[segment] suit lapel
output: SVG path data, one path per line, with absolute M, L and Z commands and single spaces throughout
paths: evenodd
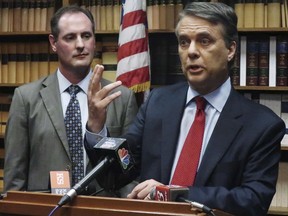
M 175 153 L 176 150 L 181 121 L 186 101 L 186 97 L 187 93 L 188 85 L 184 85 L 182 83 L 181 87 L 177 89 L 171 89 L 174 91 L 167 92 L 167 96 L 164 100 L 163 104 L 165 108 L 163 110 L 163 123 L 162 132 L 161 132 L 163 141 L 161 145 L 161 170 L 162 182 L 169 182 L 170 178 L 171 168 L 173 165 Z
M 197 186 L 205 185 L 213 171 L 216 166 L 229 147 L 232 143 L 234 138 L 237 134 L 242 126 L 241 120 L 240 122 L 239 119 L 242 114 L 241 107 L 239 107 L 239 100 L 237 103 L 238 98 L 235 93 L 233 89 L 220 116 L 213 132 L 210 139 L 204 155 L 196 177 L 195 184 Z M 237 104 L 237 108 L 235 105 L 233 104 Z
M 56 73 L 54 73 L 46 78 L 43 83 L 43 88 L 40 92 L 43 102 L 46 108 L 47 112 L 50 117 L 51 121 L 55 128 L 56 133 L 58 134 L 59 138 L 61 141 L 68 156 L 70 157 L 68 143 L 65 128 L 63 114 L 61 103 L 60 93 L 58 81 Z

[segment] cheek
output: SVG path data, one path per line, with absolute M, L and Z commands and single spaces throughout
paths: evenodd
M 57 50 L 58 55 L 65 55 L 62 57 L 66 57 L 66 58 L 72 54 L 72 50 L 74 50 L 70 48 L 72 47 L 65 45 L 61 45 L 63 46 L 59 46 L 58 45 Z

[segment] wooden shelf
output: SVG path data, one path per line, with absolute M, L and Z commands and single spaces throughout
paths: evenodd
M 270 207 L 268 212 L 269 214 L 278 215 L 285 215 L 287 216 L 288 214 L 288 208 L 286 207 Z
M 275 87 L 263 86 L 235 86 L 233 87 L 237 90 L 244 91 L 274 91 L 274 92 L 276 91 L 280 92 L 278 91 L 288 91 L 288 86 L 279 86 Z
M 261 32 L 265 32 L 270 33 L 270 34 L 275 32 L 276 33 L 281 33 L 285 32 L 283 33 L 287 32 L 288 34 L 288 28 L 284 28 L 280 27 L 282 28 L 239 28 L 238 31 L 240 33 L 244 33 L 253 32 L 257 33 Z

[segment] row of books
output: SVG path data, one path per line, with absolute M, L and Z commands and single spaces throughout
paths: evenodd
M 258 1 L 254 0 L 249 1 L 237 0 L 234 3 L 234 8 L 236 13 L 238 17 L 238 23 L 237 28 L 273 28 L 288 27 L 288 15 L 287 0 L 262 0 Z
M 288 86 L 288 38 L 280 36 L 273 36 L 263 35 L 260 39 L 251 36 L 241 36 L 240 41 L 240 46 L 236 54 L 234 63 L 231 73 L 233 85 L 248 86 Z M 42 41 L 38 42 L 9 42 L 0 44 L 0 83 L 6 83 L 19 84 L 34 81 L 55 71 L 58 65 L 58 57 L 51 49 L 48 41 Z M 175 35 L 167 35 L 166 40 L 161 39 L 161 35 L 156 35 L 150 38 L 150 47 L 154 48 L 150 50 L 151 64 L 151 80 L 153 85 L 160 85 L 171 84 L 185 79 L 182 72 L 180 60 L 178 54 L 178 45 Z M 96 64 L 103 64 L 106 72 L 103 76 L 111 81 L 115 81 L 117 66 L 117 53 L 118 49 L 117 40 L 117 36 L 105 37 L 96 43 L 96 50 L 92 67 Z
M 26 83 L 37 80 L 41 77 L 48 75 L 50 72 L 54 72 L 57 67 L 58 63 L 58 59 L 57 55 L 53 52 L 49 45 L 47 41 L 42 41 L 40 42 L 9 42 L 0 44 L 1 53 L 0 70 L 0 83 L 4 83 L 19 84 Z
M 268 86 L 272 87 L 279 86 L 287 86 L 288 74 L 288 38 L 284 36 L 269 36 L 262 33 L 261 37 L 253 36 L 241 36 L 238 51 L 236 54 L 234 64 L 231 73 L 232 81 L 235 86 L 239 85 L 242 86 Z
M 13 32 L 46 31 L 50 31 L 50 20 L 55 10 L 55 0 L 0 0 L 0 32 Z M 92 14 L 94 18 L 96 31 L 102 31 L 119 30 L 120 26 L 121 14 L 122 7 L 121 4 L 121 0 L 83 0 L 78 2 L 80 6 L 89 10 Z M 147 12 L 148 28 L 160 30 L 165 29 L 174 29 L 179 12 L 183 9 L 183 5 L 187 2 L 184 0 L 146 0 L 147 8 L 146 7 Z
M 174 29 L 178 16 L 179 12 L 183 9 L 183 5 L 182 0 L 148 0 L 147 3 L 147 13 L 148 25 L 148 29 Z
M 55 10 L 55 0 L 0 0 L 0 32 L 13 32 L 46 31 L 50 31 L 50 20 Z
M 174 29 L 177 18 L 179 11 L 183 9 L 182 0 L 146 0 L 147 6 L 147 13 L 148 29 L 158 29 L 156 30 L 165 29 Z M 121 10 L 122 6 L 119 0 L 102 0 L 90 1 L 82 0 L 81 6 L 90 10 L 94 17 L 96 26 L 96 30 L 100 31 L 113 30 L 119 30 L 120 24 Z
M 46 41 L 41 41 L 39 42 L 8 42 L 0 44 L 0 83 L 19 84 L 31 82 L 55 72 L 58 66 L 58 58 L 57 54 L 53 52 L 48 42 Z M 117 45 L 117 37 L 112 37 L 106 37 L 96 43 L 96 48 L 94 58 L 92 64 L 92 68 L 97 64 L 103 64 L 105 68 L 104 77 L 114 82 L 116 78 L 118 43 Z
M 94 18 L 95 24 L 95 30 L 100 31 L 104 31 L 119 30 L 120 28 L 120 20 L 122 7 L 121 4 L 121 0 L 87 0 L 83 0 L 80 4 L 80 6 L 89 10 L 92 14 Z

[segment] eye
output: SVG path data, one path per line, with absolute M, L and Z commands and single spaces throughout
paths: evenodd
M 200 41 L 203 46 L 207 46 L 211 44 L 211 40 L 210 39 L 205 37 L 206 38 L 202 38 Z
M 69 42 L 70 41 L 74 40 L 75 36 L 73 35 L 66 35 L 64 38 L 64 40 Z
M 181 37 L 178 42 L 179 42 L 179 46 L 183 48 L 188 47 L 190 43 L 190 41 L 184 38 L 181 39 Z
M 82 35 L 82 38 L 86 40 L 88 40 L 93 36 L 89 33 L 86 33 Z

